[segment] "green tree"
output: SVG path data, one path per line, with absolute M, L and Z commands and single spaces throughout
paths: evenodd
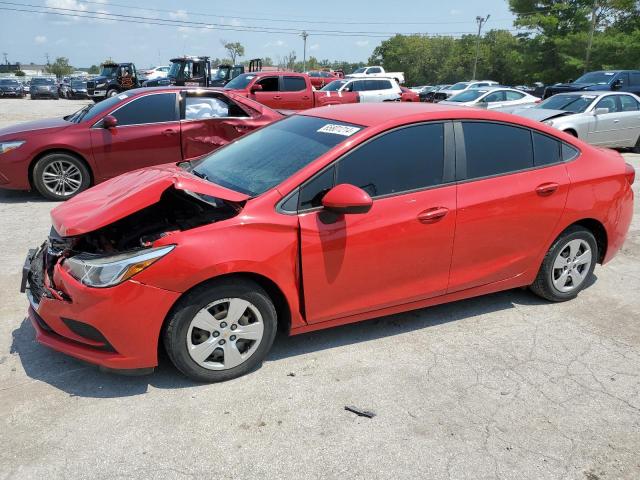
M 21 70 L 18 70 L 14 72 L 15 76 L 18 77 L 23 77 L 25 76 L 25 72 Z
M 64 57 L 57 57 L 55 62 L 47 66 L 46 69 L 47 72 L 56 75 L 57 78 L 61 78 L 72 73 L 74 69 L 69 63 L 68 58 Z
M 90 74 L 99 74 L 100 72 L 100 68 L 99 66 L 94 64 L 89 67 L 88 72 Z
M 233 65 L 235 65 L 238 57 L 244 56 L 245 52 L 244 46 L 239 42 L 229 42 L 222 40 L 221 42 L 223 46 L 227 51 Z

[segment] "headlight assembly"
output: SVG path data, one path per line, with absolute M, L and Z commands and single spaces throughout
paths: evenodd
M 18 140 L 16 141 L 0 142 L 0 154 L 2 154 L 18 148 L 23 145 L 25 141 Z
M 106 82 L 104 82 L 96 84 L 96 88 L 98 88 L 106 86 Z
M 101 255 L 81 254 L 68 258 L 63 262 L 62 267 L 73 277 L 85 285 L 98 288 L 111 287 L 123 282 L 139 273 L 173 250 L 174 245 L 166 246 L 106 256 Z

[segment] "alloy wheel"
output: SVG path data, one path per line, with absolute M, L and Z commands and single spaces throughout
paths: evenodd
M 82 185 L 82 174 L 79 168 L 70 161 L 62 160 L 54 160 L 45 167 L 42 176 L 42 180 L 46 189 L 55 195 L 66 197 L 77 193 Z
M 263 337 L 264 329 L 263 319 L 257 307 L 248 301 L 240 298 L 226 298 L 215 301 L 199 311 L 192 320 L 188 328 L 186 341 L 190 357 L 201 367 L 212 370 L 227 370 L 235 367 L 245 362 L 256 351 Z
M 590 271 L 593 258 L 592 252 L 590 246 L 585 240 L 580 239 L 576 239 L 568 242 L 561 248 L 554 262 L 551 272 L 553 285 L 559 291 L 563 293 L 571 292 L 576 289 L 583 283 Z

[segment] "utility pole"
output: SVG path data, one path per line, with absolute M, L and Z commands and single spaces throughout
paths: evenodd
M 47 53 L 45 53 L 46 61 L 46 65 L 49 66 L 50 64 L 49 54 Z
M 478 16 L 476 17 L 476 21 L 478 25 L 478 32 L 476 42 L 476 51 L 472 79 L 476 79 L 477 66 L 479 54 L 479 49 L 481 32 L 482 26 L 490 19 L 490 14 L 487 14 L 487 16 L 483 18 L 484 17 Z
M 4 59 L 4 63 L 7 65 L 9 64 L 8 59 L 8 54 L 7 52 L 3 52 Z
M 304 44 L 303 51 L 303 72 L 306 71 L 306 47 L 307 39 L 309 35 L 306 31 L 304 31 L 301 34 L 301 38 L 302 36 Z
M 584 68 L 584 73 L 588 73 L 587 72 L 589 68 L 591 51 L 595 29 L 596 29 L 597 19 L 598 0 L 595 0 L 594 3 L 591 14 L 591 22 L 586 53 L 585 63 Z

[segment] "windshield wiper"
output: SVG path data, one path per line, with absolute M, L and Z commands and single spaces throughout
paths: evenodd
M 194 174 L 196 176 L 205 180 L 209 181 L 209 180 L 206 174 L 196 171 L 198 170 L 192 169 L 190 173 Z

